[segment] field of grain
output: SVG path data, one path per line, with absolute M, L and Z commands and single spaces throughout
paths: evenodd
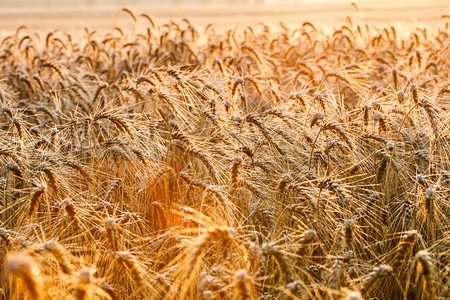
M 206 24 L 196 25 L 186 18 L 162 21 L 137 9 L 117 9 L 107 26 L 74 31 L 69 28 L 20 26 L 13 30 L 3 27 L 0 49 L 0 289 L 1 299 L 450 299 L 450 69 L 449 16 L 441 9 L 420 24 L 389 24 L 381 20 L 367 23 L 360 17 L 363 11 L 356 3 L 345 8 L 349 13 L 340 25 L 306 21 L 296 24 L 254 22 L 242 26 L 215 25 L 213 16 Z

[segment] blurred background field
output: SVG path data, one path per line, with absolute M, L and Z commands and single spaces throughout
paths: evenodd
M 85 27 L 101 30 L 109 30 L 114 25 L 125 26 L 130 23 L 128 17 L 124 14 L 116 14 L 123 7 L 128 7 L 140 13 L 146 13 L 159 22 L 163 22 L 180 20 L 185 17 L 198 26 L 205 26 L 210 23 L 214 23 L 216 27 L 228 27 L 252 25 L 256 25 L 262 22 L 277 24 L 282 20 L 285 24 L 293 26 L 309 21 L 330 27 L 345 24 L 347 15 L 362 23 L 386 25 L 395 25 L 400 27 L 431 26 L 439 25 L 441 15 L 450 12 L 450 1 L 443 0 L 421 1 L 406 1 L 402 0 L 392 1 L 356 1 L 359 8 L 359 13 L 350 5 L 351 1 L 321 0 L 279 0 L 226 0 L 222 1 L 204 0 L 168 0 L 164 1 L 148 0 L 133 0 L 129 1 L 117 0 L 70 0 L 66 1 L 44 0 L 31 1 L 27 0 L 0 0 L 0 34 L 5 34 L 24 24 L 35 31 L 57 29 L 70 31 L 81 30 Z

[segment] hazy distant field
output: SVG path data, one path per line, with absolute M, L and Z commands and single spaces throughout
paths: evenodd
M 14 30 L 19 26 L 25 24 L 35 30 L 48 30 L 57 28 L 61 30 L 76 30 L 85 27 L 94 28 L 98 30 L 109 30 L 114 24 L 114 19 L 118 10 L 123 7 L 130 7 L 141 13 L 146 13 L 159 22 L 166 22 L 170 20 L 179 20 L 185 17 L 189 18 L 194 24 L 202 26 L 212 23 L 220 27 L 232 27 L 236 25 L 254 25 L 264 21 L 277 24 L 281 21 L 289 25 L 299 25 L 305 21 L 309 21 L 327 26 L 342 25 L 345 21 L 345 17 L 349 15 L 359 21 L 373 24 L 386 25 L 397 25 L 401 27 L 428 26 L 435 26 L 439 21 L 439 17 L 446 12 L 450 11 L 450 1 L 441 0 L 421 1 L 382 1 L 364 1 L 359 3 L 360 13 L 351 8 L 350 1 L 325 3 L 290 4 L 283 6 L 270 5 L 262 6 L 245 6 L 189 5 L 176 5 L 132 6 L 116 1 L 119 5 L 114 7 L 110 6 L 87 7 L 85 8 L 77 6 L 66 9 L 61 7 L 29 8 L 13 8 L 7 7 L 0 10 L 0 31 Z M 119 13 L 115 25 L 132 26 L 126 16 Z

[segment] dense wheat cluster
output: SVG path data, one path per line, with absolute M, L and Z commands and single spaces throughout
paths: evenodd
M 399 32 L 393 27 L 380 28 L 351 21 L 328 32 L 308 22 L 293 27 L 264 25 L 226 30 L 194 27 L 188 20 L 156 25 L 150 17 L 123 9 L 134 29 L 115 28 L 106 34 L 88 30 L 77 36 L 55 30 L 47 34 L 37 34 L 24 26 L 1 40 L 0 124 L 1 260 L 3 267 L 0 274 L 3 299 L 370 299 L 442 299 L 450 297 L 450 168 L 449 111 L 450 105 L 450 50 L 447 17 L 437 29 L 418 28 L 409 32 Z

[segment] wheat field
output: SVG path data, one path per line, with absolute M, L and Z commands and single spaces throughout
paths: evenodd
M 240 27 L 195 26 L 187 19 L 157 23 L 150 15 L 125 8 L 116 12 L 129 23 L 100 32 L 87 28 L 79 34 L 61 30 L 37 32 L 23 25 L 1 40 L 0 49 L 0 204 L 0 285 L 3 299 L 450 299 L 450 70 L 449 15 L 437 16 L 435 27 L 419 26 L 401 30 L 395 26 L 364 24 L 349 16 L 345 24 L 326 30 L 315 22 L 303 22 L 296 26 L 259 24 Z

